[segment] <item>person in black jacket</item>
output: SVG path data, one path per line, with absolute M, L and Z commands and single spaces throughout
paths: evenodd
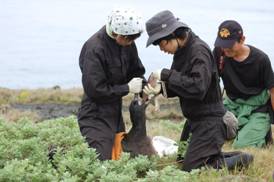
M 106 25 L 85 42 L 80 53 L 79 63 L 82 74 L 82 81 L 84 93 L 80 109 L 78 115 L 78 122 L 81 133 L 85 138 L 90 147 L 96 149 L 99 160 L 107 160 L 112 158 L 112 149 L 114 142 L 115 135 L 120 132 L 124 132 L 125 128 L 121 112 L 122 106 L 122 97 L 130 93 L 140 93 L 142 90 L 142 82 L 145 71 L 144 67 L 139 59 L 137 49 L 134 40 L 140 36 L 142 32 L 142 18 L 134 11 L 130 9 L 118 9 L 113 11 L 109 17 Z
M 225 126 L 222 119 L 225 112 L 222 100 L 217 69 L 212 53 L 208 45 L 203 41 L 185 24 L 179 21 L 174 16 L 171 12 L 166 10 L 158 13 L 146 22 L 146 29 L 149 37 L 147 42 L 147 46 L 152 44 L 160 46 L 160 50 L 170 54 L 174 54 L 172 65 L 170 69 L 164 69 L 158 70 L 152 73 L 153 77 L 165 83 L 167 95 L 169 97 L 179 97 L 182 112 L 187 119 L 192 134 L 188 148 L 184 157 L 183 170 L 188 171 L 207 165 L 215 168 L 219 168 L 223 161 L 221 149 L 224 143 L 225 133 Z M 161 90 L 160 83 L 155 86 L 148 85 L 142 90 L 147 94 L 158 94 Z

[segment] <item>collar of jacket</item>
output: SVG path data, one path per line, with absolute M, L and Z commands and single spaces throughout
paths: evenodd
M 116 40 L 108 35 L 106 28 L 106 25 L 104 25 L 102 29 L 103 29 L 103 38 L 112 44 L 113 44 L 118 47 L 123 47 L 121 46 L 117 43 L 116 44 Z
M 184 46 L 181 47 L 177 49 L 176 53 L 175 51 L 175 56 L 176 56 L 182 53 L 187 49 L 188 49 L 188 48 L 193 41 L 195 37 L 195 34 L 190 30 L 189 29 L 188 35 L 188 39 Z

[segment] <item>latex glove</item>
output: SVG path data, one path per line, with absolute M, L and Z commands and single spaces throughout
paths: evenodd
M 156 83 L 155 87 L 152 87 L 151 84 L 148 83 L 145 87 L 144 86 L 143 92 L 148 95 L 156 95 L 160 93 L 161 89 L 161 84 L 160 83 Z
M 130 82 L 128 84 L 129 88 L 129 92 L 132 93 L 140 93 L 142 90 L 142 83 L 143 79 L 138 77 L 133 77 L 135 78 L 132 78 Z
M 158 80 L 161 80 L 161 73 L 162 69 L 159 69 L 157 70 L 153 72 L 152 72 L 151 76 Z

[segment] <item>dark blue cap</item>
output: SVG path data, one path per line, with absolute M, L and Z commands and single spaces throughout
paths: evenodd
M 234 44 L 237 41 L 242 37 L 243 33 L 243 31 L 241 25 L 237 22 L 233 20 L 227 20 L 220 24 L 214 46 L 217 47 L 227 48 L 231 48 Z

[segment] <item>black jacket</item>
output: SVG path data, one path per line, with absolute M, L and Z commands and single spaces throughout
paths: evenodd
M 129 92 L 127 84 L 133 77 L 143 77 L 145 70 L 138 56 L 136 47 L 134 43 L 130 46 L 126 47 L 119 46 L 114 39 L 110 38 L 106 33 L 105 26 L 90 38 L 84 45 L 81 52 L 79 60 L 80 67 L 82 74 L 82 80 L 84 91 L 87 96 L 89 100 L 99 102 L 109 103 L 120 99 Z
M 80 67 L 82 74 L 82 82 L 84 90 L 84 95 L 82 101 L 82 105 L 79 114 L 79 116 L 87 114 L 87 109 L 84 109 L 86 105 L 91 105 L 91 103 L 102 104 L 110 104 L 121 103 L 121 98 L 129 93 L 129 89 L 127 83 L 134 77 L 143 77 L 145 70 L 138 56 L 136 45 L 134 43 L 127 47 L 123 47 L 117 44 L 115 40 L 111 38 L 107 35 L 105 25 L 96 33 L 89 39 L 85 43 L 81 51 L 79 61 Z
M 191 120 L 195 120 L 199 119 L 203 117 L 208 117 L 223 116 L 224 112 L 224 108 L 222 102 L 221 92 L 219 84 L 219 79 L 217 71 L 217 67 L 210 49 L 207 44 L 192 32 L 190 32 L 187 42 L 185 46 L 177 50 L 173 58 L 173 62 L 170 70 L 164 69 L 161 74 L 161 79 L 167 83 L 167 93 L 169 97 L 178 96 L 180 99 L 181 108 L 184 115 Z

